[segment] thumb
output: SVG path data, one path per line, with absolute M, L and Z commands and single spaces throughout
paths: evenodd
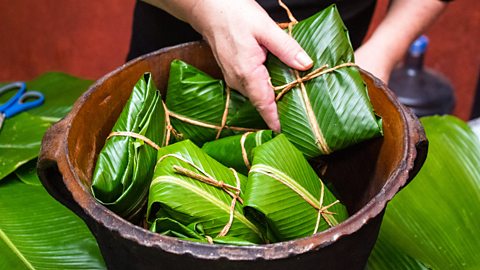
M 284 63 L 292 68 L 300 70 L 307 70 L 313 66 L 313 61 L 297 42 L 296 40 L 295 40 L 284 31 L 280 28 L 274 23 L 271 23 L 269 27 L 265 27 L 260 30 L 260 34 L 257 38 L 258 42 L 262 45 L 269 51 L 280 59 Z

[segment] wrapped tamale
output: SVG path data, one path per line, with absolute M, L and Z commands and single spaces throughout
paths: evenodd
M 245 190 L 244 207 L 245 214 L 262 225 L 269 241 L 273 242 L 284 241 L 311 235 L 334 226 L 347 218 L 347 211 L 344 205 L 337 200 L 311 167 L 303 155 L 284 135 L 280 134 L 270 141 L 255 148 L 252 167 L 249 173 L 247 185 Z
M 276 95 L 278 109 L 282 132 L 307 157 L 313 157 L 338 150 L 382 134 L 381 120 L 375 114 L 368 95 L 366 86 L 357 67 L 354 63 L 354 52 L 350 43 L 348 32 L 334 4 L 324 10 L 302 21 L 298 22 L 290 15 L 292 22 L 286 31 L 297 41 L 314 61 L 314 66 L 309 70 L 301 72 L 288 67 L 272 54 L 268 55 L 266 63 Z
M 152 177 L 157 154 L 155 147 L 164 145 L 166 128 L 164 107 L 162 103 L 160 92 L 156 89 L 153 79 L 149 74 L 145 74 L 139 80 L 134 87 L 130 97 L 123 109 L 98 157 L 93 176 L 91 190 L 97 200 L 121 216 L 128 219 L 135 217 L 146 203 L 148 189 Z
M 188 139 L 162 148 L 158 152 L 158 159 L 149 193 L 147 219 L 150 229 L 158 233 L 179 237 L 185 239 L 214 243 L 245 244 L 259 244 L 264 242 L 264 237 L 257 225 L 245 217 L 242 210 L 243 196 L 243 190 L 246 184 L 247 177 L 233 170 L 226 167 L 209 156 Z
M 252 159 L 252 151 L 255 147 L 264 143 L 272 139 L 272 130 L 262 130 L 257 132 L 248 132 L 241 135 L 228 136 L 214 141 L 208 142 L 203 145 L 202 150 L 215 159 L 226 166 L 233 168 L 242 174 L 247 175 Z
M 180 60 L 174 60 L 171 64 L 167 90 L 166 103 L 169 112 L 171 124 L 174 128 L 177 139 L 188 139 L 200 146 L 205 142 L 214 140 L 217 138 L 262 129 L 267 129 L 266 125 L 252 104 L 243 96 L 236 91 L 225 87 L 224 81 L 215 79 L 194 67 Z

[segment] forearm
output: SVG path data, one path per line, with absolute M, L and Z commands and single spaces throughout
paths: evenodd
M 445 8 L 447 4 L 438 0 L 393 0 L 393 1 L 386 16 L 369 39 L 355 52 L 356 63 L 387 83 L 392 70 L 398 62 L 400 62 L 410 45 L 420 34 L 424 32 L 429 25 L 436 19 Z
M 409 45 L 436 19 L 445 8 L 447 4 L 438 0 L 394 0 L 385 18 L 380 24 L 368 42 L 376 44 L 378 49 L 383 53 L 386 58 L 391 59 L 392 63 L 395 64 L 400 61 L 404 54 L 408 49 Z

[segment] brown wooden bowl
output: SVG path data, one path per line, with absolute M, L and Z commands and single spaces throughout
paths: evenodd
M 150 232 L 121 218 L 97 202 L 90 193 L 91 179 L 97 156 L 139 77 L 146 71 L 152 72 L 158 87 L 165 91 L 170 63 L 173 59 L 181 59 L 216 77 L 221 77 L 221 73 L 208 46 L 200 41 L 163 49 L 131 61 L 97 81 L 77 102 L 67 117 L 49 129 L 43 140 L 38 166 L 38 172 L 42 182 L 50 194 L 73 211 L 84 220 L 95 236 L 108 267 L 112 269 L 326 269 L 363 269 L 376 239 L 387 202 L 415 176 L 425 159 L 427 151 L 427 143 L 424 132 L 417 118 L 408 110 L 402 106 L 382 82 L 362 70 L 362 74 L 368 86 L 370 97 L 376 111 L 383 119 L 384 137 L 371 140 L 339 152 L 313 163 L 314 167 L 333 183 L 352 216 L 337 226 L 309 237 L 273 244 L 242 247 L 204 244 L 180 240 Z

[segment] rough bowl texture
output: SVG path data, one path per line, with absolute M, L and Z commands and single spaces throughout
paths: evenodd
M 109 269 L 290 269 L 363 269 L 377 237 L 386 204 L 403 187 L 415 176 L 425 159 L 427 151 L 427 143 L 424 132 L 418 120 L 405 108 L 401 105 L 383 83 L 367 72 L 362 71 L 375 110 L 383 118 L 384 136 L 312 162 L 317 171 L 333 183 L 351 215 L 346 221 L 331 229 L 302 239 L 266 245 L 245 247 L 212 245 L 184 241 L 152 233 L 119 217 L 95 201 L 90 192 L 91 179 L 97 156 L 130 94 L 135 83 L 144 72 L 151 71 L 159 88 L 165 90 L 171 59 L 181 59 L 216 77 L 221 77 L 221 73 L 206 43 L 196 42 L 163 49 L 130 62 L 97 81 L 77 102 L 69 115 L 49 129 L 43 140 L 38 166 L 38 172 L 43 184 L 51 195 L 71 209 L 85 221 L 97 239 Z

